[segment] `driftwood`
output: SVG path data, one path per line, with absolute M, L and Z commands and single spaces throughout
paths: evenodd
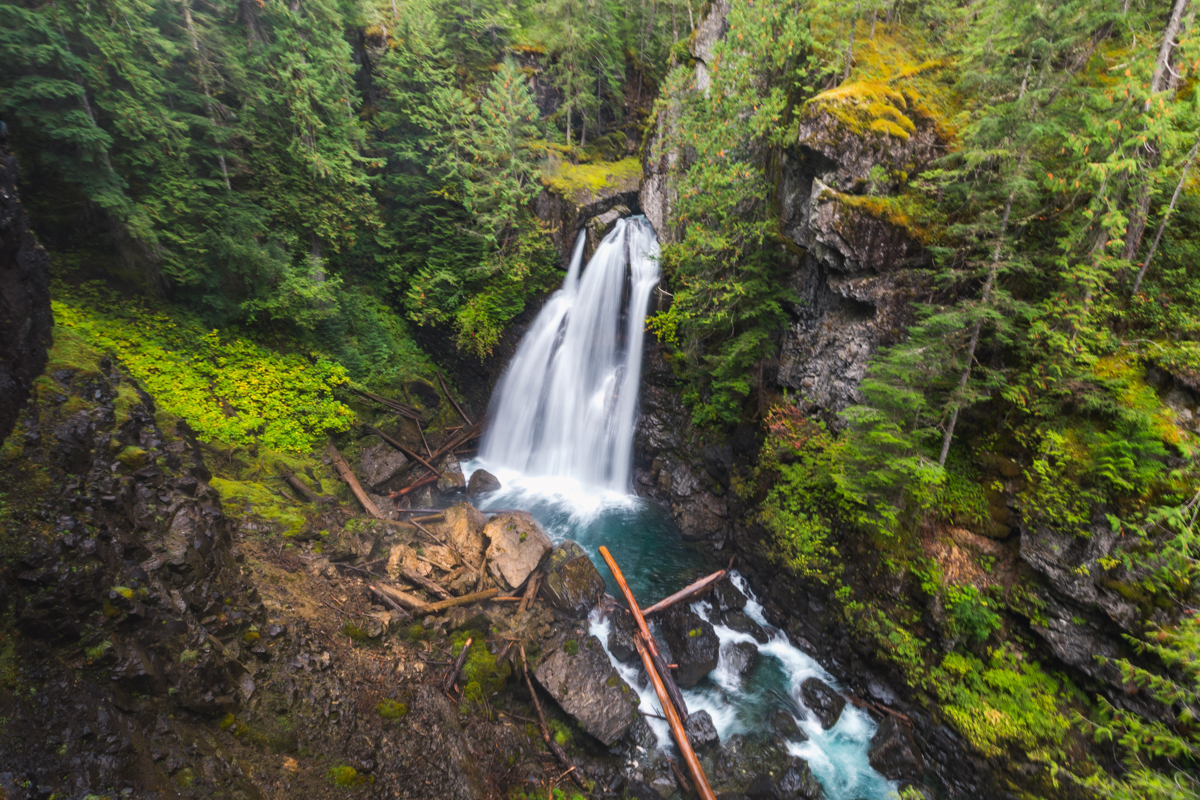
M 378 519 L 386 519 L 364 490 L 348 464 L 332 443 L 327 443 L 327 451 L 331 458 L 335 468 L 344 481 L 348 484 L 355 496 L 368 514 Z
M 914 727 L 912 720 L 906 715 L 882 705 L 872 703 L 849 693 L 844 693 L 843 696 L 850 704 L 860 709 L 872 711 L 881 716 L 889 715 L 895 717 L 909 727 Z
M 441 511 L 436 511 L 432 513 L 429 513 L 425 516 L 411 518 L 411 521 L 415 523 L 422 523 L 440 521 L 445 520 L 445 514 Z
M 399 570 L 400 575 L 407 581 L 428 591 L 434 595 L 443 599 L 448 599 L 452 596 L 448 591 L 438 584 L 417 572 L 400 565 Z
M 407 617 L 411 617 L 411 614 L 390 597 L 377 586 L 370 584 L 369 589 L 373 595 L 379 599 L 383 604 L 395 611 L 399 612 Z
M 473 425 L 471 420 L 453 398 L 448 390 L 445 382 L 439 370 L 437 374 L 444 393 L 464 420 L 467 425 Z
M 536 571 L 529 576 L 526 590 L 517 609 L 518 613 L 522 613 L 528 608 L 537 592 L 540 581 L 540 571 Z
M 606 547 L 602 546 L 599 551 L 605 560 L 630 606 L 630 612 L 647 640 L 650 659 L 661 676 L 668 696 L 682 719 L 686 719 L 690 716 L 684 699 L 668 668 L 658 652 L 657 647 L 631 590 L 626 582 L 622 573 Z
M 416 409 L 410 406 L 380 396 L 363 390 L 352 390 L 356 394 L 364 398 L 386 407 L 405 417 L 419 422 L 421 418 L 420 412 Z
M 634 642 L 647 674 L 653 684 L 662 710 L 667 719 L 678 748 L 691 773 L 695 789 L 701 800 L 716 800 L 715 796 L 687 736 L 673 697 L 667 693 L 666 682 L 674 683 L 669 672 L 662 663 L 661 657 L 656 659 L 651 657 L 651 651 L 657 656 L 657 650 L 634 596 L 617 564 L 606 547 L 601 546 L 599 550 L 626 598 L 639 628 L 638 634 L 634 636 Z
M 682 793 L 685 797 L 691 795 L 694 791 L 692 786 L 675 761 L 668 756 L 667 760 Z
M 582 777 L 569 757 L 554 740 L 549 731 L 539 699 L 530 677 L 530 672 L 523 644 L 520 649 L 523 672 L 526 683 L 534 704 L 543 740 L 547 747 L 571 777 L 575 784 L 584 792 L 588 791 L 586 784 Z
M 434 452 L 431 460 L 435 461 L 444 455 L 454 451 L 467 442 L 479 436 L 482 431 L 482 423 L 476 423 L 462 429 L 456 434 L 441 445 Z
M 693 599 L 703 594 L 712 586 L 728 575 L 728 570 L 722 569 L 717 572 L 700 579 L 677 592 L 641 611 L 643 616 L 648 617 L 680 602 Z
M 435 482 L 439 477 L 435 474 L 429 474 L 421 478 L 409 485 L 397 491 L 390 493 L 389 497 L 393 499 L 401 497 L 408 494 L 413 491 L 424 486 Z
M 447 695 L 452 689 L 459 673 L 461 670 L 469 654 L 469 649 L 473 641 L 473 638 L 468 638 L 463 645 L 462 649 L 447 677 L 442 688 Z
M 424 605 L 416 610 L 423 614 L 436 613 L 457 606 L 490 600 L 499 594 L 499 590 L 494 588 L 487 590 Z
M 367 425 L 362 425 L 361 429 L 379 437 L 385 442 L 396 449 L 400 450 L 403 454 L 415 460 L 431 472 L 440 477 L 442 473 L 415 452 L 408 448 L 398 441 L 375 427 Z
M 401 591 L 385 584 L 373 584 L 371 588 L 378 595 L 382 595 L 387 597 L 397 604 L 409 611 L 420 611 L 425 608 L 426 604 L 421 598 L 415 596 Z

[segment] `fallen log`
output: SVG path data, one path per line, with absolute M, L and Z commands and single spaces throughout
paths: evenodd
M 399 573 L 405 580 L 428 591 L 434 595 L 443 599 L 449 599 L 452 595 L 440 585 L 429 579 L 419 573 L 405 567 L 399 566 Z
M 415 523 L 424 523 L 444 520 L 445 516 L 444 512 L 440 511 L 435 511 L 437 512 L 427 514 L 426 516 L 416 517 L 410 519 Z
M 420 598 L 401 591 L 385 584 L 372 584 L 372 590 L 378 594 L 388 597 L 395 603 L 403 607 L 409 611 L 419 611 L 425 608 L 427 604 Z
M 648 676 L 653 684 L 662 709 L 667 719 L 678 748 L 691 773 L 695 789 L 701 800 L 717 800 L 709 784 L 697 757 L 688 739 L 683 725 L 673 704 L 668 696 L 662 679 L 648 653 L 647 642 L 652 646 L 654 642 L 639 631 L 634 637 L 634 643 L 642 660 Z
M 473 641 L 473 638 L 467 638 L 444 683 L 443 688 L 444 692 L 449 694 L 453 687 L 456 679 L 464 664 L 469 654 L 469 649 Z
M 648 643 L 650 658 L 660 675 L 671 701 L 681 717 L 687 720 L 689 713 L 685 701 L 669 670 L 659 654 L 644 617 L 637 604 L 634 596 L 617 564 L 606 547 L 602 545 L 598 550 L 606 562 L 623 593 L 640 630 L 644 635 Z
M 693 787 L 674 760 L 668 757 L 667 760 L 682 793 L 685 797 L 691 795 L 693 791 Z
M 529 606 L 534 596 L 536 595 L 540 581 L 540 571 L 535 571 L 529 578 L 526 590 L 517 609 L 518 614 L 524 612 Z
M 417 409 L 406 405 L 363 390 L 351 390 L 356 394 L 364 398 L 386 407 L 396 412 L 400 415 L 419 422 L 421 418 L 421 414 Z
M 369 515 L 378 519 L 385 519 L 385 517 L 367 494 L 345 460 L 331 441 L 327 446 L 327 452 L 330 456 L 336 470 L 342 478 L 349 486 L 352 492 Z
M 370 584 L 369 589 L 372 594 L 380 600 L 383 604 L 407 617 L 411 618 L 412 615 L 405 609 L 392 599 L 378 587 Z
M 440 370 L 437 374 L 444 393 L 467 424 L 468 425 L 473 425 L 471 420 L 453 398 L 450 393 L 440 372 Z
M 424 486 L 435 482 L 439 478 L 434 473 L 424 476 L 408 486 L 389 494 L 390 498 L 395 499 L 403 496 Z
M 550 733 L 535 689 L 532 683 L 523 644 L 520 649 L 524 678 L 534 704 L 542 737 L 546 746 L 569 774 L 576 785 L 583 791 L 588 791 L 587 785 L 571 760 L 554 740 Z
M 442 473 L 423 458 L 390 436 L 378 429 L 368 425 L 362 425 L 362 429 L 381 438 L 386 443 L 399 450 L 404 454 L 418 462 L 427 469 L 439 477 Z
M 487 590 L 428 604 L 422 606 L 416 610 L 420 613 L 425 614 L 436 613 L 457 606 L 490 600 L 500 593 L 498 589 L 493 588 Z
M 441 445 L 434 452 L 431 460 L 435 461 L 444 455 L 453 451 L 472 439 L 476 438 L 481 434 L 482 428 L 482 423 L 477 423 L 465 428 L 457 434 L 449 439 Z
M 318 494 L 300 480 L 296 475 L 290 473 L 281 476 L 286 483 L 309 502 L 313 503 L 328 504 L 334 504 L 337 502 L 335 498 Z
M 648 617 L 680 602 L 698 597 L 704 593 L 716 583 L 728 575 L 728 570 L 722 569 L 717 572 L 700 579 L 677 592 L 641 611 L 643 616 Z

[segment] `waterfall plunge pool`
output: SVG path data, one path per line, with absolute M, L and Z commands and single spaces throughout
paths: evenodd
M 638 600 L 647 605 L 679 589 L 704 572 L 704 558 L 684 542 L 664 509 L 630 495 L 629 488 L 646 311 L 659 277 L 659 246 L 652 226 L 643 216 L 618 220 L 583 268 L 584 234 L 580 232 L 564 283 L 547 301 L 519 345 L 494 394 L 479 458 L 462 466 L 465 475 L 484 467 L 501 481 L 502 489 L 476 499 L 481 510 L 520 509 L 529 510 L 556 543 L 572 538 L 586 550 L 607 580 L 610 595 L 621 595 L 597 550 L 603 544 L 613 552 Z M 791 644 L 785 634 L 766 625 L 760 607 L 739 575 L 733 582 L 749 599 L 744 612 L 770 632 L 770 641 L 760 645 L 753 638 L 716 624 L 722 650 L 717 668 L 684 695 L 690 710 L 708 710 L 723 742 L 733 735 L 765 733 L 777 710 L 789 710 L 808 739 L 789 743 L 789 752 L 806 760 L 830 800 L 883 800 L 896 797 L 895 787 L 869 766 L 866 752 L 876 724 L 862 712 L 848 705 L 828 732 L 803 706 L 799 685 L 814 676 L 836 687 L 836 682 L 814 660 Z M 739 642 L 752 642 L 759 653 L 752 670 L 742 679 L 722 665 L 728 648 Z M 665 722 L 647 716 L 662 749 L 674 747 Z M 629 686 L 637 692 L 637 670 L 608 655 Z M 608 624 L 593 613 L 591 629 L 607 650 Z M 662 711 L 650 685 L 638 692 L 643 708 Z M 701 599 L 692 608 L 708 619 L 709 605 Z

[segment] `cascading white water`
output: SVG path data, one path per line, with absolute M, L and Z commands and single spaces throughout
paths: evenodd
M 572 478 L 584 485 L 624 492 L 630 487 L 631 450 L 636 416 L 644 323 L 650 296 L 659 279 L 659 247 L 653 228 L 643 216 L 619 220 L 580 275 L 585 234 L 580 233 L 563 287 L 549 299 L 520 345 L 494 395 L 491 418 L 480 452 L 481 460 L 526 474 Z

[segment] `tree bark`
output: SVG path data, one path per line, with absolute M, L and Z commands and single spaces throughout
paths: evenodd
M 487 590 L 424 605 L 416 610 L 424 614 L 431 614 L 462 605 L 490 600 L 499 594 L 499 589 L 493 588 Z
M 716 583 L 727 576 L 727 570 L 719 570 L 719 571 L 694 582 L 683 589 L 641 611 L 644 617 L 648 617 L 682 601 L 690 600 L 703 594 Z
M 327 443 L 327 452 L 330 456 L 337 471 L 342 478 L 349 486 L 355 496 L 368 514 L 378 519 L 385 519 L 385 517 L 364 490 L 360 483 L 347 463 L 332 443 Z
M 1178 183 L 1167 210 L 1164 215 L 1157 230 L 1156 235 L 1149 252 L 1136 278 L 1131 294 L 1136 295 L 1140 289 L 1140 285 L 1147 271 L 1159 245 L 1166 226 L 1172 214 L 1193 161 L 1200 147 L 1200 139 L 1191 150 L 1185 163 Z

